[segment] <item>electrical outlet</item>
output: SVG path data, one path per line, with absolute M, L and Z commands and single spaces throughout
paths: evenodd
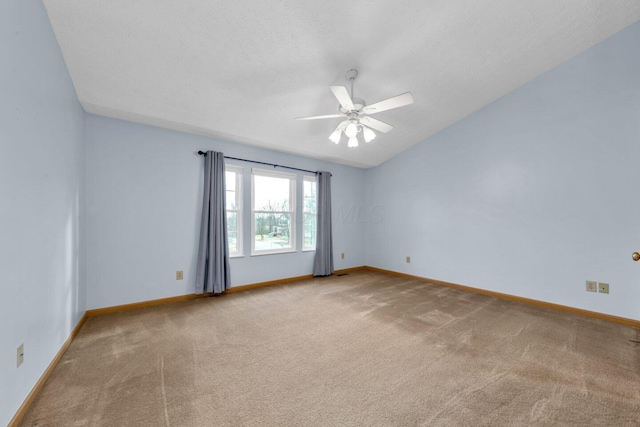
M 341 253 L 341 259 L 345 259 L 345 253 Z
M 411 258 L 410 256 L 406 256 L 406 263 L 411 263 Z
M 181 270 L 177 271 L 176 272 L 176 280 L 183 280 L 183 271 Z
M 24 360 L 24 344 L 21 344 L 17 349 L 17 367 L 19 367 L 23 364 Z
M 609 284 L 600 282 L 598 285 L 598 292 L 601 293 L 609 294 Z
M 591 292 L 597 292 L 597 282 L 593 281 L 586 281 L 586 291 Z

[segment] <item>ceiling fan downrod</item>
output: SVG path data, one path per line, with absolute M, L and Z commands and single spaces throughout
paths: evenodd
M 351 83 L 351 97 L 353 100 L 354 96 L 354 81 L 358 75 L 358 71 L 355 69 L 350 69 L 345 75 L 345 76 Z

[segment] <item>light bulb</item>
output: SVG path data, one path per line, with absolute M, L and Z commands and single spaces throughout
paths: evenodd
M 372 130 L 364 126 L 363 127 L 363 135 L 366 143 L 373 141 L 371 140 L 375 139 L 376 135 Z
M 344 132 L 349 138 L 354 138 L 357 134 L 358 130 L 357 129 L 357 125 L 353 122 L 352 122 L 348 124 Z
M 356 137 L 350 137 L 348 143 L 348 147 L 353 148 L 358 146 L 358 141 Z
M 341 132 L 340 130 L 336 130 L 330 135 L 329 139 L 336 144 L 338 144 L 340 141 L 341 136 Z

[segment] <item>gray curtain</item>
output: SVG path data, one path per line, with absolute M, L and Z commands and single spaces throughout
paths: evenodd
M 206 292 L 217 294 L 221 293 L 230 287 L 230 277 L 229 254 L 227 235 L 226 206 L 226 193 L 224 159 L 223 153 L 208 151 L 205 157 L 204 190 L 199 249 L 196 274 L 195 290 L 197 295 Z
M 317 179 L 317 192 L 318 196 L 317 213 L 317 224 L 316 249 L 313 273 L 314 276 L 326 276 L 331 275 L 334 271 L 333 256 L 332 233 L 331 210 L 331 173 L 327 172 L 318 172 Z

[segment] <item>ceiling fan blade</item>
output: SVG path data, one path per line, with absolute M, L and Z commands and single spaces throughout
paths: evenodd
M 412 94 L 409 92 L 405 93 L 367 106 L 362 111 L 369 114 L 377 113 L 383 111 L 408 105 L 414 102 Z
M 332 118 L 345 117 L 339 114 L 329 114 L 331 115 L 313 116 L 296 118 L 296 120 L 308 120 L 323 119 Z
M 336 131 L 343 131 L 346 127 L 350 121 L 346 120 L 342 122 L 337 126 Z
M 360 117 L 360 122 L 365 125 L 373 129 L 383 133 L 389 133 L 393 128 L 393 126 L 381 121 L 371 117 L 363 116 L 365 117 Z
M 330 86 L 330 88 L 339 102 L 341 106 L 347 110 L 351 111 L 355 108 L 346 88 L 342 86 Z

